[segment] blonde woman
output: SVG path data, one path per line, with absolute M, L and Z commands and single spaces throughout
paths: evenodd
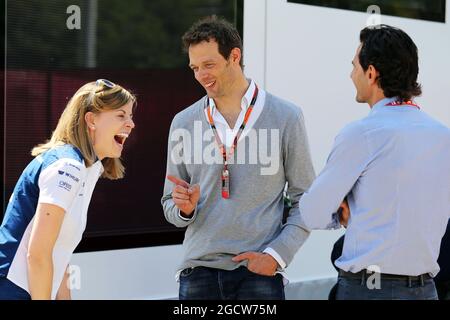
M 34 147 L 31 154 L 35 157 L 25 169 L 17 183 L 4 216 L 3 222 L 0 228 L 0 299 L 70 299 L 67 268 L 72 254 L 82 237 L 86 224 L 88 206 L 98 178 L 119 179 L 124 176 L 124 168 L 119 158 L 125 142 L 135 125 L 132 118 L 136 100 L 134 96 L 124 88 L 105 79 L 83 85 L 69 101 L 50 140 L 46 143 Z

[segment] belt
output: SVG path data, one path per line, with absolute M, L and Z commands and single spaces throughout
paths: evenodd
M 372 272 L 365 269 L 355 273 L 339 270 L 339 276 L 341 277 L 355 279 L 360 279 L 363 286 L 367 278 L 371 276 L 378 275 L 381 280 L 402 280 L 407 281 L 408 287 L 412 287 L 412 282 L 419 282 L 421 286 L 424 286 L 424 281 L 432 278 L 428 273 L 422 274 L 418 276 L 398 275 L 393 274 L 379 273 Z

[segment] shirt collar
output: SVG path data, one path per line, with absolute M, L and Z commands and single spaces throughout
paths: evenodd
M 384 107 L 388 104 L 392 102 L 396 101 L 399 99 L 396 97 L 392 97 L 390 98 L 385 98 L 379 101 L 372 106 L 372 111 L 378 109 L 382 107 Z
M 104 171 L 104 167 L 102 161 L 97 158 L 97 161 L 92 165 L 95 166 L 97 169 L 98 167 L 99 175 L 100 176 L 102 175 Z
M 247 79 L 250 84 L 241 101 L 241 110 L 242 110 L 246 111 L 248 108 L 252 100 L 256 85 L 254 81 L 251 79 Z M 216 109 L 215 103 L 213 99 L 212 98 L 208 98 L 209 105 L 211 108 L 211 115 L 214 116 L 214 113 Z

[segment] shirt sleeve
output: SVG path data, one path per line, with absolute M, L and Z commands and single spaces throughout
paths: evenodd
M 38 185 L 40 189 L 38 203 L 43 203 L 52 204 L 62 208 L 67 212 L 71 206 L 74 200 L 78 196 L 80 188 L 83 183 L 86 172 L 85 166 L 76 160 L 68 159 L 59 159 L 44 169 L 39 176 Z
M 292 118 L 288 124 L 289 131 L 286 135 L 283 144 L 283 163 L 287 184 L 287 194 L 291 202 L 292 206 L 289 210 L 286 222 L 283 226 L 280 234 L 267 245 L 279 255 L 284 264 L 288 266 L 291 262 L 295 254 L 307 239 L 309 236 L 309 230 L 305 229 L 301 223 L 300 214 L 298 210 L 298 203 L 303 194 L 310 186 L 315 176 L 314 169 L 312 163 L 307 135 L 303 116 L 301 110 L 297 118 Z
M 366 135 L 361 125 L 354 124 L 346 127 L 341 132 L 336 138 L 331 152 L 324 168 L 308 190 L 302 197 L 299 204 L 299 209 L 302 222 L 305 228 L 312 230 L 317 229 L 337 229 L 341 227 L 337 211 L 344 198 L 350 193 L 354 185 L 366 168 L 371 158 Z
M 279 266 L 279 268 L 276 268 L 282 270 L 286 268 L 286 264 L 279 254 L 274 250 L 272 248 L 268 247 L 262 252 L 268 254 L 274 258 L 277 262 Z

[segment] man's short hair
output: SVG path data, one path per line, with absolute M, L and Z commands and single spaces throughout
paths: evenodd
M 362 46 L 359 55 L 359 60 L 364 72 L 372 64 L 379 73 L 378 82 L 386 97 L 399 97 L 403 102 L 421 94 L 421 86 L 417 82 L 417 78 L 419 69 L 417 48 L 412 39 L 403 30 L 386 25 L 379 25 L 363 29 L 360 34 L 360 39 Z
M 243 56 L 242 52 L 243 50 L 242 41 L 238 31 L 233 25 L 224 19 L 214 15 L 202 19 L 193 24 L 191 27 L 182 37 L 184 51 L 188 52 L 190 45 L 194 45 L 206 41 L 208 42 L 214 39 L 218 44 L 219 52 L 227 61 L 233 48 L 239 48 L 241 51 L 241 56 L 240 65 L 243 69 Z

